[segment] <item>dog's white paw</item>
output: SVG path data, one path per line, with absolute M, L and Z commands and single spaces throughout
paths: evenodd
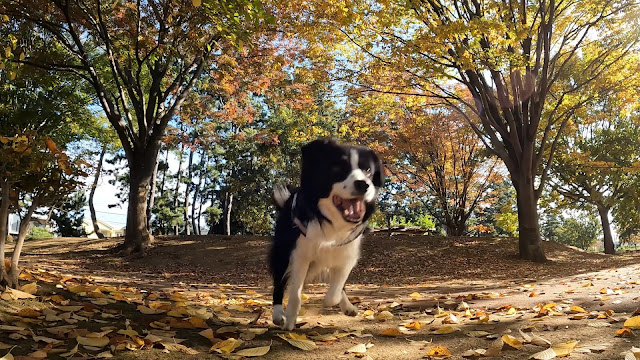
M 288 331 L 292 331 L 295 328 L 296 324 L 296 318 L 292 316 L 293 320 L 289 320 L 292 318 L 289 318 L 285 317 L 283 326 L 282 324 L 281 326 L 282 330 Z
M 282 305 L 275 305 L 273 309 L 273 313 L 272 320 L 275 325 L 281 326 L 285 323 L 286 319 Z
M 352 304 L 349 303 L 348 305 L 341 306 L 341 310 L 345 315 L 350 316 L 356 316 L 358 313 L 358 308 Z

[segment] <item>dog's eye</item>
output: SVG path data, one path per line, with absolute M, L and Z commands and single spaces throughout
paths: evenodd
M 367 168 L 367 169 L 363 171 L 364 173 L 367 177 L 371 177 L 373 173 L 371 168 Z

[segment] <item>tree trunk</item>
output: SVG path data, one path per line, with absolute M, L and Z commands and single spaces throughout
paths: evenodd
M 197 223 L 198 235 L 202 235 L 201 227 L 202 209 L 204 203 L 204 199 L 201 199 L 200 204 L 199 202 L 198 210 Z
M 202 178 L 204 174 L 204 169 L 206 162 L 206 151 L 203 149 L 200 161 L 200 169 L 198 179 L 198 183 L 194 185 L 194 191 L 192 201 L 192 206 L 191 217 L 193 232 L 197 235 L 201 235 L 199 222 L 199 218 L 201 213 L 202 201 L 200 201 L 199 214 L 196 214 L 196 204 L 201 190 L 201 186 L 203 182 Z
M 519 254 L 521 258 L 540 263 L 547 261 L 542 245 L 542 239 L 540 234 L 537 207 L 537 200 L 534 189 L 533 182 L 533 176 L 521 176 L 526 179 L 514 179 L 512 174 L 512 178 L 517 194 L 518 222 L 519 226 Z
M 95 233 L 99 239 L 103 239 L 106 237 L 100 231 L 98 226 L 96 213 L 94 203 L 94 197 L 95 193 L 101 173 L 102 168 L 105 155 L 106 155 L 107 146 L 103 144 L 100 155 L 90 193 L 88 201 L 93 228 Z
M 130 186 L 127 215 L 127 223 L 124 243 L 122 253 L 124 255 L 135 253 L 143 255 L 147 246 L 151 244 L 154 239 L 148 231 L 147 216 L 147 211 L 149 188 L 157 157 L 157 151 L 150 150 L 150 154 L 140 151 L 140 154 L 135 154 L 129 162 L 130 178 Z
M 10 201 L 9 200 L 10 189 L 7 181 L 3 181 L 0 185 L 2 193 L 0 200 L 0 261 L 2 261 L 1 265 L 0 278 L 0 284 L 5 285 L 8 279 L 8 274 L 4 265 L 5 253 L 5 248 L 8 235 L 8 228 L 9 206 Z
M 169 149 L 167 148 L 165 152 L 165 164 L 163 168 L 162 175 L 162 177 L 160 189 L 160 196 L 162 197 L 164 195 L 165 187 L 166 174 L 168 169 L 168 165 Z
M 156 161 L 151 180 L 151 187 L 149 195 L 147 209 L 146 213 L 148 230 L 150 234 L 153 234 L 153 230 L 151 224 L 151 216 L 154 204 L 155 198 L 157 180 L 157 176 L 159 161 L 157 158 Z
M 452 219 L 452 220 L 450 224 L 446 224 L 446 228 L 447 236 L 463 236 L 466 232 L 466 221 L 456 221 L 460 219 Z
M 229 192 L 227 192 L 225 198 L 224 214 L 225 230 L 225 234 L 227 235 L 231 235 L 231 212 L 233 201 L 233 194 Z
M 188 164 L 188 169 L 187 167 L 188 174 L 188 178 L 186 182 L 186 187 L 184 199 L 184 211 L 183 216 L 185 223 L 185 231 L 187 236 L 191 234 L 191 228 L 192 228 L 189 214 L 190 196 L 192 186 L 193 182 L 192 183 L 193 169 L 193 158 L 195 153 L 192 148 L 189 155 Z
M 612 255 L 616 253 L 611 229 L 611 225 L 608 217 L 609 213 L 609 209 L 601 204 L 597 204 L 598 211 L 600 216 L 602 228 L 604 236 L 604 252 L 607 254 L 612 254 Z
M 21 220 L 19 231 L 18 238 L 15 244 L 11 261 L 11 267 L 8 276 L 8 286 L 13 288 L 17 288 L 18 284 L 18 279 L 20 272 L 18 266 L 20 256 L 24 241 L 28 233 L 30 226 L 30 221 L 33 214 L 35 210 L 39 205 L 40 198 L 36 197 L 31 204 L 28 209 L 26 214 Z
M 175 212 L 178 207 L 179 191 L 182 180 L 182 167 L 184 151 L 184 143 L 181 143 L 181 148 L 179 158 L 179 162 L 177 171 L 176 176 L 177 174 L 177 179 L 174 197 L 174 203 L 173 203 Z M 175 235 L 179 235 L 179 225 L 175 225 L 174 232 Z M 181 130 L 182 132 L 182 128 L 181 126 Z

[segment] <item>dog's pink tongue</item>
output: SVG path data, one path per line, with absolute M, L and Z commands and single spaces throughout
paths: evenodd
M 363 203 L 361 200 L 357 199 L 351 199 L 349 200 L 345 200 L 348 204 L 349 205 L 345 208 L 347 209 L 349 213 L 349 217 L 358 219 L 362 217 L 363 213 Z

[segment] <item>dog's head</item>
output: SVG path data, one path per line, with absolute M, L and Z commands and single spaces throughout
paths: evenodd
M 378 190 L 384 183 L 384 172 L 382 163 L 378 157 L 372 150 L 362 147 L 340 144 L 330 139 L 320 139 L 305 145 L 302 149 L 302 168 L 300 188 L 307 200 L 317 202 L 321 215 L 333 223 L 344 222 L 354 224 L 362 223 L 370 217 L 375 208 L 374 203 Z

